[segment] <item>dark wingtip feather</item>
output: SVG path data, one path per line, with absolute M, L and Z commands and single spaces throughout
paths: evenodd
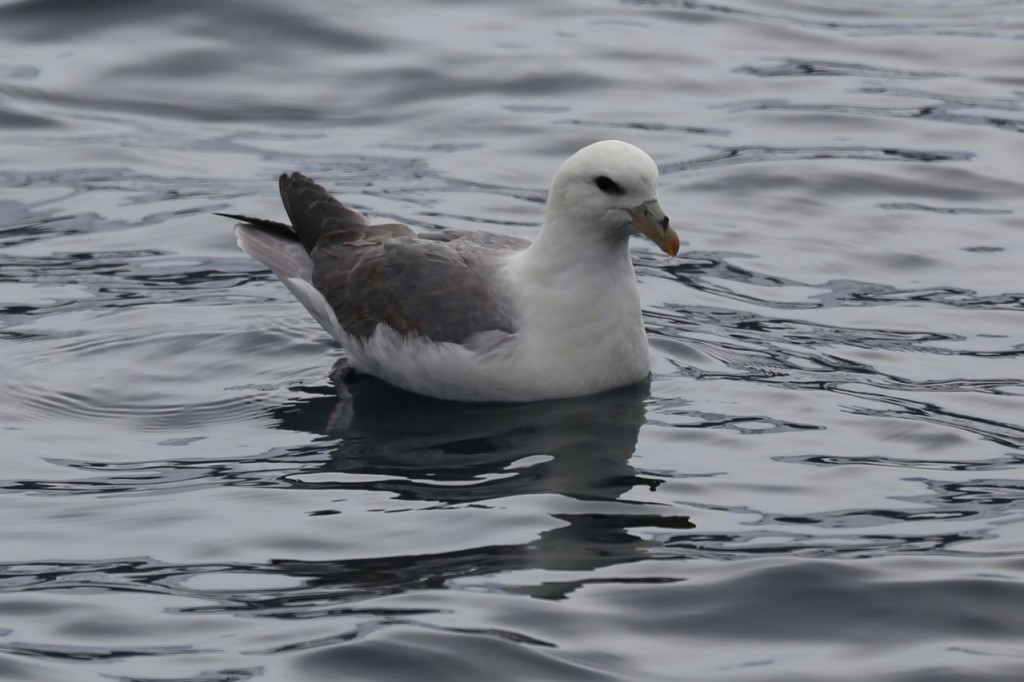
M 292 240 L 296 240 L 296 235 L 293 229 L 287 224 L 272 220 L 237 214 L 214 212 L 213 215 L 229 218 L 240 222 Z

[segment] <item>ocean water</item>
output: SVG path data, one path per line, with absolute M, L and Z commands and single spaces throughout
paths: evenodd
M 1018 0 L 695 0 L 460 2 L 10 0 L 0 3 L 0 679 L 15 682 L 183 682 L 367 680 L 926 682 L 1024 680 L 1024 4 Z M 370 380 L 340 402 L 327 372 L 341 353 L 268 271 L 238 251 L 221 210 L 281 217 L 275 179 L 280 171 L 303 170 L 358 208 L 421 228 L 483 228 L 532 238 L 554 168 L 581 145 L 612 136 L 643 146 L 662 167 L 661 201 L 684 240 L 674 261 L 641 240 L 632 245 L 655 363 L 650 384 L 581 400 L 505 406 L 447 404 L 406 395 Z

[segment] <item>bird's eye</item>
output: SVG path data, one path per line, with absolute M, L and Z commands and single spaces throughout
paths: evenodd
M 607 194 L 614 194 L 619 195 L 625 193 L 621 186 L 609 177 L 604 175 L 595 177 L 594 182 L 601 191 Z

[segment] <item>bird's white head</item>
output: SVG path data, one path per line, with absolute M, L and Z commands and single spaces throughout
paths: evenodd
M 548 199 L 547 223 L 562 230 L 586 230 L 589 234 L 579 237 L 592 239 L 595 231 L 611 241 L 624 241 L 631 234 L 642 233 L 670 256 L 677 255 L 679 239 L 659 205 L 657 195 L 658 169 L 651 157 L 634 145 L 619 140 L 606 140 L 586 146 L 566 160 L 556 172 Z

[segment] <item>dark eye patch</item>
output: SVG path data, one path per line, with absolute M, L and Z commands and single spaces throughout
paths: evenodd
M 619 195 L 624 194 L 623 188 L 617 183 L 606 175 L 600 175 L 595 178 L 594 182 L 601 191 L 607 194 L 612 194 Z

